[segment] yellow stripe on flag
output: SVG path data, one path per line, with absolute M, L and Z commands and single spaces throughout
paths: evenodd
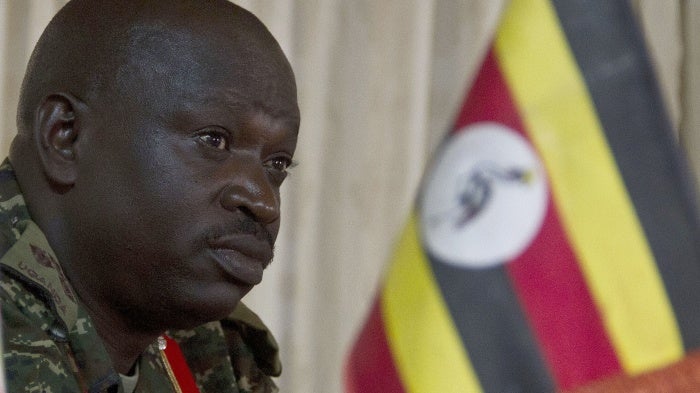
M 507 83 L 510 87 L 528 132 L 541 155 L 549 172 L 554 198 L 590 289 L 601 312 L 604 323 L 624 369 L 633 374 L 667 364 L 680 358 L 683 353 L 682 342 L 673 312 L 651 252 L 618 171 L 584 82 L 556 18 L 556 12 L 547 0 L 513 0 L 505 15 L 496 40 L 496 55 Z
M 383 315 L 390 348 L 395 360 L 398 371 L 408 393 L 436 392 L 475 393 L 483 392 L 436 283 L 418 239 L 415 216 L 412 216 L 399 242 L 395 257 L 390 267 L 382 294 Z

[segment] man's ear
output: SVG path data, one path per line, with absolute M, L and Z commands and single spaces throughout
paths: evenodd
M 46 175 L 53 184 L 60 186 L 72 186 L 77 179 L 77 172 L 76 161 L 78 157 L 76 145 L 81 132 L 79 119 L 82 102 L 72 95 L 66 94 L 53 94 L 46 97 L 42 102 L 36 115 L 37 116 L 33 132 L 37 146 L 37 150 Z

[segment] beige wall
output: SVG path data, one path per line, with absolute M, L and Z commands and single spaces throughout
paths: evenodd
M 248 0 L 240 3 L 255 12 L 270 27 L 291 59 L 297 75 L 303 120 L 298 155 L 301 164 L 293 173 L 284 191 L 285 216 L 276 259 L 260 287 L 255 289 L 248 299 L 275 331 L 282 346 L 285 371 L 280 383 L 287 392 L 340 392 L 342 361 L 373 297 L 396 236 L 408 213 L 426 160 L 446 130 L 494 28 L 502 1 L 484 0 L 356 0 Z M 680 132 L 679 140 L 689 152 L 696 168 L 700 168 L 700 117 L 691 109 L 700 103 L 700 39 L 700 2 L 677 0 L 670 1 L 638 0 L 633 2 L 644 27 L 669 110 Z M 14 116 L 19 83 L 32 45 L 62 0 L 0 0 L 0 124 L 4 131 L 0 140 L 0 152 L 4 155 L 14 131 Z

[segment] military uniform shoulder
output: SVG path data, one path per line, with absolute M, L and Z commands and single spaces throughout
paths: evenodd
M 272 334 L 256 314 L 241 303 L 233 313 L 221 322 L 233 368 L 235 372 L 239 389 L 242 393 L 255 392 L 262 392 L 269 393 L 279 391 L 271 377 L 279 376 L 281 372 L 281 365 L 278 355 L 278 346 Z
M 81 391 L 72 371 L 71 364 L 66 353 L 67 345 L 60 343 L 66 340 L 65 332 L 56 324 L 53 315 L 42 301 L 24 287 L 22 283 L 6 275 L 2 275 L 0 282 L 0 299 L 2 311 L 3 356 L 8 392 Z
M 208 323 L 191 330 L 171 331 L 167 333 L 177 341 L 202 392 L 210 392 L 231 391 L 241 393 L 273 393 L 279 391 L 271 377 L 280 375 L 281 367 L 278 355 L 278 346 L 270 332 L 257 315 L 240 303 L 233 313 L 223 320 Z
M 29 219 L 25 201 L 21 193 L 12 167 L 7 159 L 0 166 L 0 256 L 4 255 L 20 237 L 22 230 L 22 223 Z
M 279 356 L 279 347 L 272 333 L 258 316 L 243 303 L 239 304 L 231 315 L 222 321 L 222 326 L 225 332 L 229 329 L 234 329 L 239 331 L 245 344 L 250 347 L 251 351 L 260 367 L 266 374 L 273 376 L 280 376 L 282 368 Z
M 18 185 L 13 167 L 7 158 L 0 165 L 0 209 L 6 208 L 5 202 L 9 201 L 18 196 L 21 196 L 21 192 Z M 23 201 L 21 205 L 24 205 Z

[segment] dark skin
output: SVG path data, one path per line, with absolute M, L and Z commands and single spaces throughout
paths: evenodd
M 43 230 L 104 342 L 118 372 L 127 373 L 146 347 L 167 329 L 192 327 L 227 316 L 246 293 L 262 279 L 263 269 L 269 264 L 280 223 L 280 189 L 296 147 L 299 119 L 294 77 L 289 64 L 274 39 L 254 16 L 224 1 L 181 0 L 167 1 L 105 1 L 99 12 L 91 13 L 97 2 L 80 0 L 71 3 L 57 23 L 55 39 L 29 69 L 27 79 L 47 69 L 41 66 L 51 64 L 56 71 L 40 83 L 25 82 L 19 117 L 19 133 L 9 154 L 33 218 Z M 63 29 L 76 26 L 91 34 L 89 40 L 66 42 L 71 32 Z M 124 34 L 107 36 L 105 24 L 111 23 Z M 63 52 L 51 52 L 58 45 L 70 53 L 63 59 Z M 96 64 L 80 67 L 87 59 Z M 125 11 L 130 3 L 137 11 Z

